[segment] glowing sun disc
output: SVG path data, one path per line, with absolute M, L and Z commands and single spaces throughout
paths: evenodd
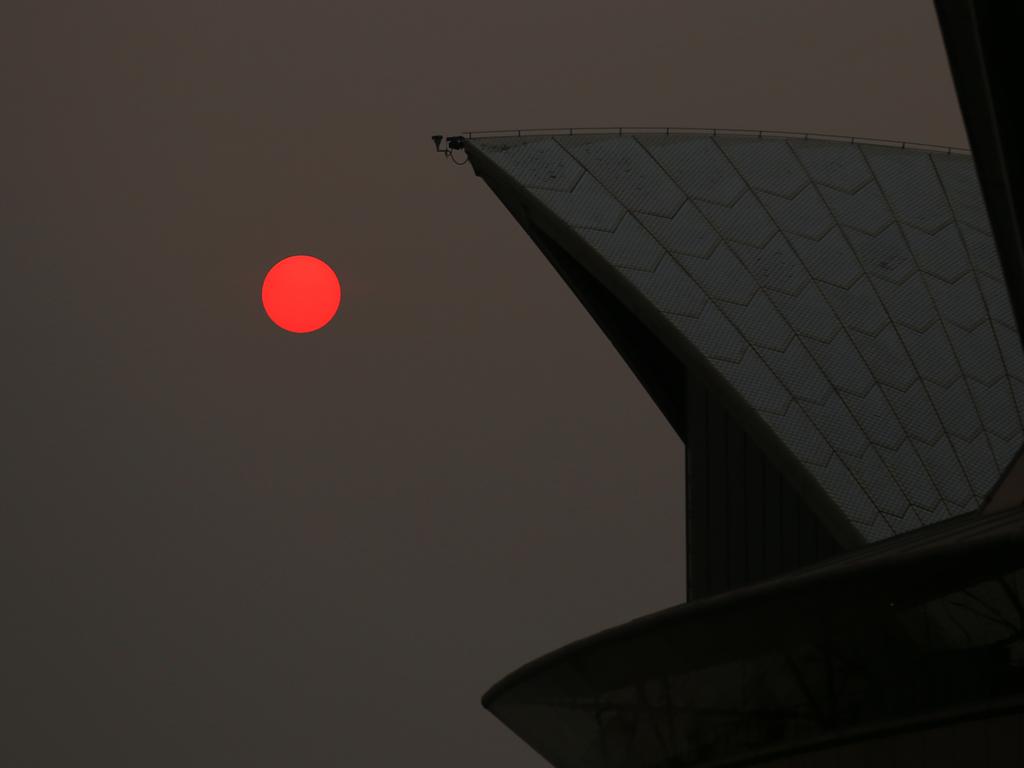
M 341 287 L 335 272 L 322 260 L 306 255 L 294 255 L 281 260 L 270 269 L 264 279 L 262 289 L 262 303 L 269 318 L 281 328 L 294 333 L 308 333 L 324 327 L 336 314 L 341 298 Z

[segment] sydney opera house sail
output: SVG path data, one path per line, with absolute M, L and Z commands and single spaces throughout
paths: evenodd
M 642 318 L 648 331 L 686 370 L 674 383 L 679 399 L 704 400 L 700 414 L 686 402 L 681 426 L 690 456 L 687 512 L 695 561 L 706 551 L 715 565 L 690 572 L 700 591 L 717 591 L 849 547 L 886 538 L 980 508 L 1019 448 L 1024 397 L 1024 356 L 970 155 L 840 141 L 734 135 L 655 134 L 613 135 L 591 134 L 470 139 L 472 165 L 532 234 L 600 281 L 607 297 Z M 750 579 L 714 570 L 737 559 L 730 549 L 766 548 L 744 566 Z M 731 422 L 725 429 L 706 425 L 708 403 Z M 787 556 L 786 542 L 809 530 L 811 542 Z M 742 468 L 726 458 L 732 448 L 748 457 Z M 787 505 L 795 509 L 791 537 L 783 513 Z M 723 433 L 742 445 L 717 447 Z M 777 544 L 764 532 L 782 527 Z M 725 517 L 729 534 L 714 531 Z M 765 477 L 778 491 L 764 493 Z
M 871 141 L 757 132 L 641 131 L 479 134 L 449 139 L 507 208 L 598 324 L 685 444 L 687 602 L 557 649 L 507 676 L 485 695 L 483 704 L 557 768 L 906 765 L 1007 768 L 1024 765 L 1024 357 L 1018 324 L 1024 304 L 1024 248 L 1018 100 L 1010 67 L 1024 14 L 1019 5 L 940 0 L 936 4 L 973 151 Z

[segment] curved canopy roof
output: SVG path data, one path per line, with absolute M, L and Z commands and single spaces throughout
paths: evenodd
M 1019 644 L 1024 577 L 1024 509 L 1017 507 L 998 513 L 966 516 L 840 556 L 806 569 L 708 599 L 673 607 L 567 645 L 518 669 L 484 694 L 484 705 L 557 768 L 588 768 L 592 766 L 865 765 L 868 757 L 859 751 L 838 764 L 823 755 L 806 763 L 793 754 L 828 749 L 844 742 L 875 739 L 887 731 L 908 734 L 905 753 L 890 742 L 885 754 L 920 755 L 921 746 L 912 726 L 1020 706 L 1024 677 L 1013 648 Z
M 1019 448 L 1024 400 L 1024 356 L 973 164 L 969 155 L 827 140 L 686 134 L 597 135 L 472 138 L 466 146 L 477 173 L 529 211 L 530 220 L 597 275 L 623 302 L 646 311 L 652 331 L 738 406 L 749 427 L 765 435 L 832 507 L 824 512 L 844 522 L 860 541 L 875 541 L 980 508 Z

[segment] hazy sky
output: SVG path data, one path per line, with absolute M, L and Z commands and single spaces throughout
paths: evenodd
M 538 0 L 467 3 L 217 0 L 50 2 L 7 0 L 0 27 L 3 404 L 0 500 L 0 765 L 21 767 L 540 766 L 543 762 L 478 705 L 480 693 L 519 664 L 585 634 L 677 602 L 683 598 L 683 448 L 607 341 L 483 183 L 433 153 L 429 134 L 486 128 L 616 125 L 743 127 L 800 130 L 962 145 L 965 141 L 936 22 L 926 0 L 613 2 Z M 259 302 L 262 275 L 278 258 L 311 252 L 337 269 L 345 294 L 340 314 L 327 329 L 305 337 L 286 334 L 267 321 Z

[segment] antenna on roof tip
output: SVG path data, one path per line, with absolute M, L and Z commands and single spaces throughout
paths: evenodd
M 464 157 L 461 161 L 455 158 L 454 153 L 458 151 L 465 151 L 466 139 L 461 136 L 450 136 L 446 138 L 442 135 L 434 135 L 431 137 L 435 147 L 435 151 L 442 153 L 453 162 L 458 165 L 464 164 L 468 161 L 468 157 Z M 442 142 L 445 142 L 446 146 L 442 150 Z

